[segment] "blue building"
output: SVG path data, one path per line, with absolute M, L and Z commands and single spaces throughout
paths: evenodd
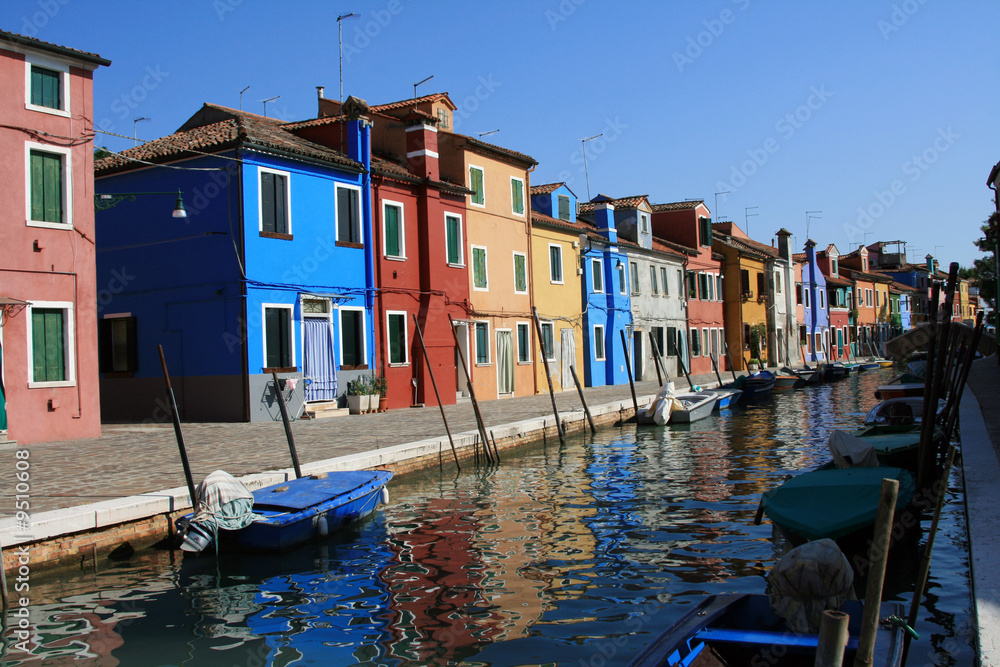
M 831 349 L 829 305 L 827 301 L 827 281 L 817 262 L 814 241 L 810 239 L 806 241 L 804 254 L 795 256 L 796 261 L 802 264 L 802 277 L 799 298 L 803 306 L 804 319 L 800 326 L 800 330 L 809 342 L 805 349 L 810 350 L 809 360 L 814 362 L 825 361 L 827 353 Z
M 280 373 L 291 411 L 296 414 L 304 400 L 340 400 L 350 379 L 374 367 L 373 282 L 369 178 L 370 124 L 361 114 L 365 105 L 345 103 L 348 155 L 293 135 L 280 121 L 207 103 L 175 133 L 96 163 L 97 216 L 97 274 L 101 356 L 101 403 L 105 420 L 165 420 L 163 379 L 156 346 L 163 346 L 183 420 L 197 421 L 268 421 L 279 417 L 271 372 Z M 170 218 L 170 194 L 182 190 L 188 218 Z M 144 193 L 116 204 L 101 193 Z
M 619 250 L 613 205 L 607 202 L 581 205 L 580 210 L 594 226 L 594 231 L 581 236 L 582 274 L 582 288 L 584 304 L 585 386 L 598 386 L 628 383 L 628 372 L 625 367 L 629 362 L 628 355 L 622 344 L 622 335 L 628 336 L 631 325 L 631 303 L 626 275 L 627 256 Z

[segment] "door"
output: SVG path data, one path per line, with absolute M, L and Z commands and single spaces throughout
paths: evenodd
M 332 321 L 325 317 L 303 317 L 304 348 L 303 361 L 303 372 L 306 383 L 304 394 L 306 401 L 327 401 L 336 399 L 338 386 L 334 348 Z
M 634 380 L 637 382 L 643 380 L 643 333 L 640 331 L 633 330 L 633 335 L 632 356 Z
M 843 347 L 844 343 L 843 330 L 841 329 L 836 329 L 837 337 L 837 343 L 838 357 L 844 356 L 844 351 Z
M 512 395 L 514 391 L 514 356 L 513 335 L 511 330 L 497 330 L 497 360 L 498 394 Z
M 0 327 L 0 432 L 7 430 L 7 424 L 6 407 L 5 394 L 3 380 L 3 352 L 2 329 Z M 4 314 L 0 314 L 0 318 L 2 318 Z
M 455 350 L 456 386 L 457 389 L 456 394 L 458 398 L 469 397 L 468 383 L 469 379 L 466 375 L 466 369 L 470 363 L 469 352 L 469 328 L 467 323 L 463 322 L 458 322 L 454 324 L 458 345 Z
M 571 368 L 575 363 L 575 336 L 573 328 L 565 328 L 560 330 L 560 358 L 561 362 L 560 371 L 560 383 L 563 390 L 575 386 L 572 377 Z

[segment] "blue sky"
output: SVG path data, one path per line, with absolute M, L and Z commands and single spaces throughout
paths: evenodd
M 581 199 L 588 198 L 581 139 L 604 133 L 586 145 L 591 196 L 648 194 L 654 203 L 703 197 L 717 219 L 732 219 L 764 243 L 782 226 L 793 232 L 799 250 L 806 239 L 807 211 L 816 211 L 807 232 L 822 247 L 832 242 L 844 253 L 863 242 L 906 240 L 909 258 L 920 261 L 927 253 L 968 266 L 979 254 L 972 243 L 993 206 L 985 178 L 1000 156 L 1000 97 L 995 3 L 984 0 L 846 0 L 842 2 L 735 0 L 616 2 L 574 0 L 482 2 L 366 1 L 179 0 L 158 3 L 129 0 L 5 0 L 0 7 L 0 28 L 96 53 L 114 62 L 95 73 L 95 122 L 112 131 L 131 136 L 136 116 L 138 137 L 152 139 L 173 132 L 206 101 L 238 108 L 243 87 L 243 109 L 261 114 L 263 99 L 281 96 L 267 105 L 268 115 L 293 120 L 316 115 L 316 86 L 325 86 L 327 98 L 339 96 L 337 15 L 357 13 L 343 22 L 344 92 L 377 104 L 412 97 L 414 83 L 433 75 L 417 94 L 447 91 L 458 106 L 457 130 L 469 134 L 500 130 L 483 139 L 532 155 L 539 162 L 531 182 L 566 181 Z M 117 151 L 132 145 L 130 140 L 102 135 L 96 142 Z

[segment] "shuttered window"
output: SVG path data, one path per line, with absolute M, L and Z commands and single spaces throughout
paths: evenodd
M 67 379 L 65 353 L 65 313 L 64 309 L 36 308 L 31 310 L 32 324 L 33 382 L 46 382 L 63 381 Z
M 361 310 L 342 309 L 340 314 L 342 343 L 341 368 L 347 370 L 366 367 L 365 358 L 363 323 L 363 314 Z
M 489 325 L 485 322 L 476 322 L 475 327 L 476 355 L 476 364 L 490 364 L 489 334 Z
M 519 253 L 514 253 L 514 272 L 515 292 L 520 293 L 527 293 L 526 265 L 526 255 Z
M 484 290 L 488 288 L 487 263 L 486 248 L 480 247 L 472 247 L 473 271 L 473 284 L 474 288 Z
M 600 360 L 605 360 L 606 356 L 605 351 L 604 327 L 600 325 L 594 325 L 594 344 L 595 360 L 602 361 Z
M 56 109 L 63 109 L 61 85 L 61 78 L 62 74 L 58 71 L 38 66 L 31 65 L 31 104 Z
M 447 263 L 458 265 L 463 264 L 461 225 L 461 218 L 453 215 L 445 215 L 446 230 L 447 256 Z
M 524 215 L 524 184 L 523 180 L 516 178 L 511 178 L 511 188 L 512 212 L 517 215 Z
M 261 232 L 284 234 L 289 234 L 288 217 L 287 176 L 273 172 L 260 170 L 261 203 Z
M 570 203 L 569 197 L 565 195 L 558 195 L 558 218 L 567 221 L 571 220 Z
M 63 156 L 59 154 L 40 151 L 30 150 L 31 199 L 31 221 L 60 223 L 64 222 L 63 199 L 64 188 L 63 183 Z
M 667 350 L 666 352 L 668 356 L 677 356 L 677 329 L 674 327 L 667 327 L 667 336 L 666 340 Z
M 484 205 L 485 200 L 484 185 L 484 174 L 483 169 L 476 167 L 470 167 L 470 180 L 469 189 L 473 191 L 471 198 L 471 203 L 478 205 Z
M 384 222 L 385 254 L 389 257 L 403 257 L 403 238 L 402 215 L 402 209 L 399 205 L 384 204 Z
M 518 356 L 518 363 L 525 363 L 530 362 L 530 342 L 529 325 L 525 323 L 517 323 L 517 330 Z
M 545 322 L 540 324 L 544 346 L 545 359 L 551 361 L 555 359 L 554 340 L 554 325 L 550 322 Z
M 99 320 L 99 359 L 100 373 L 134 373 L 137 369 L 136 317 L 116 317 Z
M 562 247 L 558 245 L 549 245 L 550 257 L 550 281 L 554 283 L 563 283 L 562 251 Z
M 360 194 L 358 190 L 346 187 L 337 187 L 337 242 L 362 244 L 360 210 Z

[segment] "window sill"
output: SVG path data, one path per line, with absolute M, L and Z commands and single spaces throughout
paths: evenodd
M 467 266 L 463 263 L 450 263 L 450 262 L 446 264 L 448 267 L 455 268 L 463 269 Z
M 293 240 L 293 236 L 292 234 L 273 232 L 260 231 L 258 235 L 262 238 L 267 238 L 283 240 Z
M 359 365 L 340 365 L 338 370 L 345 371 L 368 370 L 368 364 L 361 364 Z
M 72 387 L 76 386 L 76 380 L 65 380 L 63 381 L 56 381 L 42 382 L 28 381 L 28 388 L 30 389 L 51 388 Z
M 28 110 L 69 118 L 71 117 L 70 111 L 66 110 L 43 106 L 29 103 L 25 103 L 25 109 Z
M 392 368 L 410 367 L 410 362 L 404 362 L 400 363 L 389 363 L 389 367 Z
M 341 247 L 346 247 L 351 248 L 364 249 L 365 245 L 362 243 L 342 241 L 336 241 L 334 246 Z
M 72 223 L 37 221 L 28 219 L 30 220 L 26 220 L 26 225 L 30 227 L 34 227 L 54 229 L 70 230 L 74 229 Z
M 476 362 L 475 365 L 477 367 L 488 367 L 492 366 L 492 362 L 480 363 L 482 362 Z
M 519 361 L 518 360 L 517 365 L 522 366 L 529 366 L 533 363 L 529 360 L 526 361 Z
M 404 256 L 395 256 L 383 255 L 383 258 L 388 261 L 404 262 L 408 258 Z
M 279 373 L 294 373 L 298 372 L 298 368 L 294 366 L 288 367 L 266 367 L 262 369 L 262 374 L 270 374 L 274 372 Z
M 550 278 L 550 284 L 557 285 L 563 285 L 566 283 L 562 280 L 551 280 Z

